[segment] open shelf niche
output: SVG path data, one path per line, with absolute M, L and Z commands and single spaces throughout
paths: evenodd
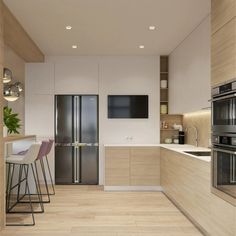
M 165 143 L 165 139 L 167 138 L 171 138 L 172 139 L 178 136 L 178 130 L 175 130 L 173 127 L 174 124 L 183 125 L 183 115 L 179 114 L 169 114 L 169 60 L 168 56 L 164 55 L 166 56 L 160 56 L 160 113 L 161 111 L 160 118 L 160 143 Z M 165 87 L 161 86 L 161 81 L 165 79 L 167 86 Z M 162 110 L 166 110 L 166 114 L 163 114 Z M 163 126 L 163 121 L 166 125 L 165 129 Z M 161 106 L 164 105 L 165 107 Z

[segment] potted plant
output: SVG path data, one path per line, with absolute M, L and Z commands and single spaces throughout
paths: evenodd
M 4 113 L 3 111 L 4 121 L 4 125 L 6 126 L 7 130 L 7 134 L 19 134 L 18 128 L 19 129 L 21 127 L 20 122 L 20 118 L 19 120 L 18 115 L 17 113 L 13 113 L 11 108 L 7 107 L 4 107 Z

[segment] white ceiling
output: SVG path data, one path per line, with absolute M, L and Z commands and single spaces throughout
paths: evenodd
M 16 17 L 31 37 L 46 55 L 142 55 L 169 54 L 190 32 L 196 28 L 199 24 L 210 12 L 210 0 L 4 0 L 5 3 Z M 148 25 L 155 25 L 157 29 L 154 31 L 148 31 Z M 69 31 L 64 30 L 66 25 L 71 25 L 73 28 Z M 79 44 L 78 49 L 72 49 L 72 44 Z M 144 45 L 145 49 L 139 49 L 138 45 Z

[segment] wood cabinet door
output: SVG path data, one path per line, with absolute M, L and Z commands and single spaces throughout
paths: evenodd
M 129 148 L 117 147 L 107 147 L 109 148 L 105 148 L 105 185 L 108 186 L 126 186 L 130 185 L 130 180 L 129 182 L 130 176 L 130 152 Z
M 234 17 L 236 16 L 236 0 L 212 0 L 211 3 L 211 15 L 212 31 L 212 35 L 227 23 Z
M 152 186 L 156 185 L 156 186 L 160 185 L 160 149 L 159 147 L 134 147 L 136 148 L 131 148 L 130 155 L 130 185 L 137 186 Z
M 214 86 L 220 83 L 223 83 L 233 79 L 236 78 L 236 18 L 234 18 L 212 36 L 211 55 L 211 64 L 211 85 Z

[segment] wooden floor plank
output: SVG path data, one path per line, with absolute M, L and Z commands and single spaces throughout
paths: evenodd
M 94 236 L 173 236 L 198 236 L 202 235 L 182 213 L 167 199 L 163 193 L 159 192 L 104 192 L 101 187 L 93 186 L 56 186 L 56 195 L 51 197 L 51 204 L 45 204 L 45 214 L 36 214 L 36 226 L 32 227 L 7 227 L 1 234 L 1 236 Z M 8 221 L 19 220 L 20 218 L 11 215 L 7 219 Z M 20 219 L 24 221 L 31 219 L 28 216 Z

